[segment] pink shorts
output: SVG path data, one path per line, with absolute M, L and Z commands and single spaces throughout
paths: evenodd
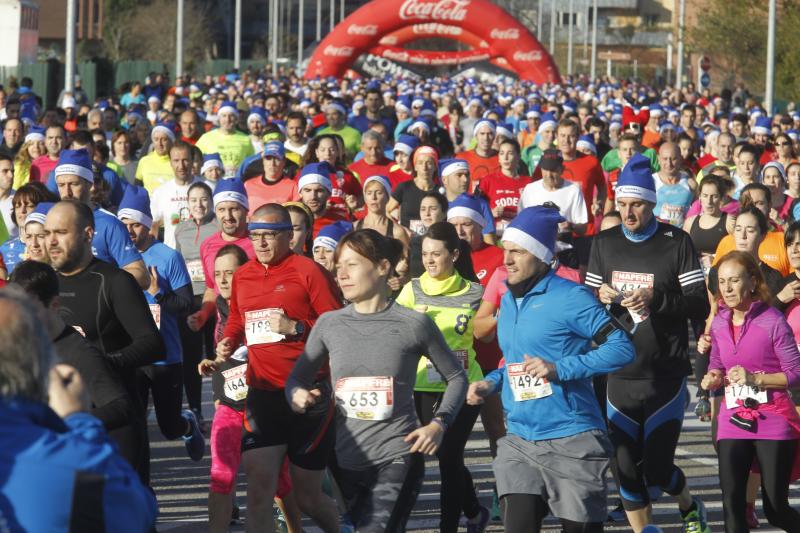
M 211 429 L 211 458 L 210 491 L 221 494 L 230 494 L 234 487 L 241 460 L 241 441 L 244 412 L 236 410 L 220 402 L 216 409 Z M 279 475 L 276 497 L 283 498 L 292 491 L 292 484 L 288 469 L 288 459 L 285 459 Z

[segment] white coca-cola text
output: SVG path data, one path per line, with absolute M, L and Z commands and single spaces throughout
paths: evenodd
M 331 45 L 327 45 L 322 54 L 326 56 L 339 57 L 351 57 L 354 51 L 354 47 L 345 46 L 339 47 Z
M 372 36 L 377 35 L 378 31 L 378 26 L 373 24 L 371 25 L 363 25 L 351 24 L 347 29 L 347 34 L 352 35 L 363 35 Z
M 490 31 L 490 38 L 500 40 L 513 40 L 519 38 L 519 29 L 517 28 L 499 29 L 495 28 Z
M 407 0 L 400 6 L 399 17 L 404 20 L 415 19 L 445 21 L 463 21 L 466 17 L 470 0 Z
M 462 27 L 446 25 L 436 23 L 424 23 L 422 24 L 416 24 L 412 25 L 412 33 L 420 35 L 442 35 L 457 36 L 463 33 Z
M 520 51 L 516 51 L 513 56 L 513 61 L 524 61 L 528 62 L 539 61 L 542 59 L 541 51 L 536 50 L 532 50 L 527 52 Z

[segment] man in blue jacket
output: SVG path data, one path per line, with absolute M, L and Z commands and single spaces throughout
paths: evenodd
M 634 348 L 625 333 L 616 328 L 602 305 L 587 288 L 556 276 L 552 267 L 558 223 L 565 221 L 555 209 L 538 206 L 523 209 L 504 232 L 505 265 L 508 271 L 508 292 L 502 297 L 498 321 L 498 337 L 506 364 L 470 386 L 467 399 L 470 404 L 480 404 L 486 396 L 501 391 L 508 424 L 507 436 L 500 440 L 493 466 L 500 498 L 505 529 L 509 533 L 539 531 L 548 510 L 560 519 L 566 532 L 601 532 L 607 515 L 605 477 L 613 451 L 606 434 L 605 423 L 592 388 L 591 376 L 616 371 L 634 360 Z
M 157 513 L 156 497 L 140 481 L 133 469 L 117 452 L 98 419 L 88 414 L 88 398 L 80 377 L 74 368 L 64 365 L 55 365 L 53 347 L 28 296 L 23 292 L 5 287 L 0 292 L 0 316 L 4 316 L 4 326 L 0 330 L 0 520 L 9 531 L 109 531 L 146 532 L 153 529 Z

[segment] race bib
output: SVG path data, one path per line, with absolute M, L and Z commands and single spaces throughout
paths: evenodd
M 524 369 L 524 363 L 511 363 L 506 365 L 509 382 L 514 396 L 515 401 L 519 402 L 538 399 L 552 395 L 552 389 L 548 380 L 544 378 L 538 378 L 527 373 Z
M 421 235 L 425 233 L 426 229 L 424 225 L 421 220 L 409 220 L 409 228 L 414 234 Z
M 426 377 L 429 384 L 443 383 L 445 380 L 430 360 L 426 358 Z M 467 350 L 454 350 L 453 353 L 454 353 L 464 369 L 467 370 L 469 365 Z
M 245 379 L 248 364 L 242 364 L 227 370 L 222 371 L 224 382 L 224 393 L 226 397 L 233 401 L 241 401 L 246 398 L 248 391 L 248 387 Z
M 760 403 L 758 404 L 764 404 L 768 403 L 768 397 L 766 389 L 760 389 L 757 387 L 746 385 L 726 384 L 725 389 L 725 398 L 727 408 L 732 409 L 739 407 L 739 399 L 743 402 L 748 398 L 754 399 Z
M 158 329 L 160 329 L 161 321 L 161 309 L 159 304 L 149 304 L 150 310 L 155 323 Z
M 269 308 L 255 311 L 249 311 L 245 312 L 245 326 L 246 340 L 248 346 L 260 344 L 274 343 L 284 339 L 285 336 L 271 331 L 269 323 L 269 315 L 273 312 L 280 312 L 282 309 L 274 308 Z
M 654 274 L 646 273 L 612 271 L 612 287 L 616 290 L 622 293 L 628 293 L 636 289 L 643 288 L 654 288 Z M 650 312 L 647 308 L 641 311 L 637 312 L 629 310 L 628 311 L 635 324 L 641 323 L 649 317 Z
M 202 262 L 199 258 L 195 260 L 187 261 L 186 265 L 192 282 L 204 282 L 205 279 Z
M 361 420 L 380 421 L 389 419 L 393 412 L 393 377 L 379 376 L 377 377 L 358 377 L 342 378 L 336 381 L 335 392 L 337 403 L 344 410 L 347 417 Z
M 684 216 L 685 210 L 683 206 L 679 205 L 663 204 L 661 208 L 661 219 L 674 226 L 681 226 L 684 221 Z

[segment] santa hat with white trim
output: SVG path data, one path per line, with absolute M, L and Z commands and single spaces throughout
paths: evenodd
M 447 220 L 449 221 L 454 218 L 459 217 L 466 217 L 482 227 L 486 226 L 487 222 L 482 213 L 482 206 L 479 199 L 466 193 L 462 193 L 451 202 L 449 203 L 449 207 L 447 213 Z
M 655 204 L 657 201 L 653 172 L 650 166 L 650 160 L 646 157 L 637 152 L 633 156 L 624 167 L 620 173 L 614 195 L 618 198 L 632 198 L 644 200 Z
M 153 220 L 150 205 L 150 200 L 147 192 L 144 188 L 133 185 L 129 185 L 126 189 L 123 197 L 120 203 L 117 216 L 120 220 L 125 219 L 132 220 L 149 228 L 152 227 Z
M 556 209 L 540 206 L 533 206 L 524 209 L 513 219 L 503 234 L 503 241 L 513 243 L 521 247 L 535 256 L 543 262 L 548 264 L 552 262 L 556 248 L 556 239 L 558 231 L 558 225 L 565 220 Z
M 76 175 L 90 183 L 94 183 L 94 176 L 91 158 L 87 150 L 84 148 L 76 150 L 68 149 L 62 151 L 57 164 L 54 170 L 54 176 L 57 177 L 63 175 Z

